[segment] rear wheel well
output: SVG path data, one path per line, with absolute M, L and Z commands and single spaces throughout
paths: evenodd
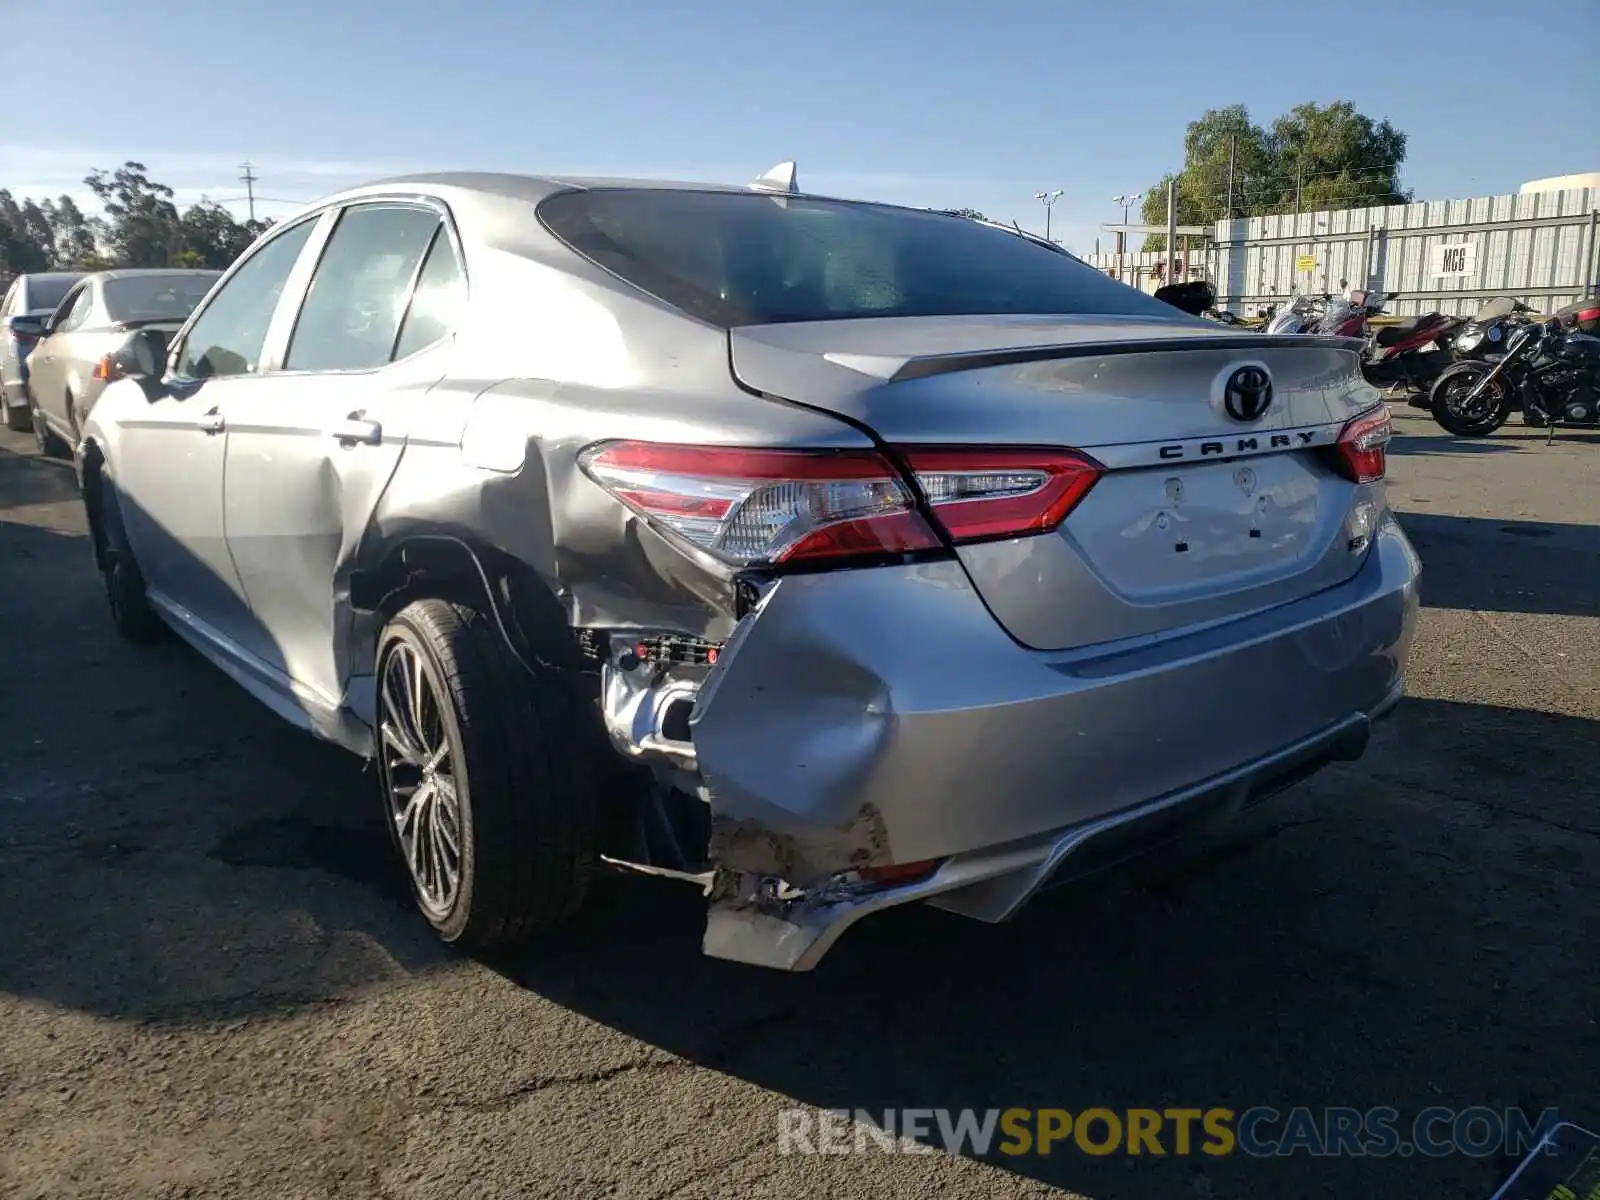
M 391 548 L 375 567 L 351 575 L 350 601 L 368 632 L 355 652 L 373 663 L 383 629 L 405 606 L 422 599 L 440 599 L 482 612 L 497 628 L 504 647 L 531 675 L 554 680 L 570 694 L 573 711 L 583 715 L 576 720 L 577 742 L 569 751 L 588 755 L 595 775 L 602 845 L 625 837 L 649 783 L 649 771 L 624 761 L 611 747 L 600 708 L 600 663 L 585 654 L 563 608 L 538 572 L 507 554 L 448 535 L 417 535 Z
M 404 607 L 417 599 L 436 598 L 476 608 L 495 620 L 508 647 L 527 667 L 539 665 L 569 674 L 583 672 L 583 657 L 563 610 L 537 573 L 508 555 L 446 535 L 418 535 L 390 549 L 376 567 L 353 574 L 349 594 L 355 610 L 374 614 L 374 644 L 379 629 Z

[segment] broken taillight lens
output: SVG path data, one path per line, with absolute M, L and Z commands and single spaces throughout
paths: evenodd
M 1386 472 L 1386 447 L 1392 436 L 1392 423 L 1387 406 L 1381 405 L 1354 418 L 1344 426 L 1333 448 L 1333 464 L 1340 473 L 1353 482 L 1363 484 L 1382 480 Z
M 579 459 L 586 474 L 645 518 L 702 549 L 739 564 L 778 563 L 936 549 L 944 544 L 923 516 L 905 476 L 883 456 L 873 451 L 794 451 L 617 442 L 590 447 Z M 933 515 L 955 543 L 1029 535 L 1053 530 L 1092 487 L 1104 468 L 1076 451 L 1054 449 L 909 447 L 897 449 Z
M 914 507 L 914 497 L 894 467 L 877 453 L 868 451 L 796 451 L 617 442 L 589 448 L 579 457 L 583 470 L 606 490 L 654 524 L 719 557 L 738 564 L 780 563 L 938 548 L 939 540 Z

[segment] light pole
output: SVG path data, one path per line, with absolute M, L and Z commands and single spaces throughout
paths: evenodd
M 1118 195 L 1112 198 L 1113 203 L 1121 206 L 1123 210 L 1123 224 L 1127 225 L 1128 210 L 1143 199 L 1142 193 Z M 1118 265 L 1119 277 L 1122 267 L 1126 235 L 1125 231 L 1119 230 L 1117 234 L 1116 252 Z
M 1035 194 L 1034 198 L 1038 200 L 1044 205 L 1046 220 L 1045 237 L 1048 242 L 1050 238 L 1050 223 L 1051 209 L 1054 203 L 1065 193 L 1060 189 L 1052 191 L 1042 191 Z

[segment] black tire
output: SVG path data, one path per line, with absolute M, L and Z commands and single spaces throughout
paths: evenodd
M 165 634 L 165 626 L 148 601 L 144 579 L 126 538 L 114 485 L 108 477 L 103 476 L 93 485 L 97 490 L 95 502 L 90 508 L 90 524 L 96 558 L 106 591 L 113 624 L 119 635 L 130 642 L 146 644 L 159 640 Z
M 378 759 L 383 815 L 395 847 L 406 866 L 418 908 L 445 942 L 476 950 L 519 942 L 572 916 L 584 901 L 595 866 L 595 792 L 585 736 L 571 690 L 553 673 L 530 674 L 509 652 L 493 619 L 466 607 L 434 598 L 409 603 L 382 631 L 377 650 Z M 426 772 L 383 736 L 387 728 L 411 739 L 408 710 L 396 710 L 393 699 L 418 665 L 434 702 L 423 701 L 416 743 L 424 758 L 448 748 L 436 775 Z M 445 862 L 451 828 L 457 841 L 455 890 L 434 884 L 449 871 L 418 865 L 431 851 L 416 849 L 421 824 L 435 822 L 424 840 Z M 448 764 L 453 802 L 441 798 L 443 764 Z M 432 783 L 427 806 L 414 804 L 414 796 Z M 401 830 L 409 823 L 413 840 L 410 851 Z M 410 785 L 413 799 L 396 793 Z
M 1495 380 L 1470 410 L 1463 408 L 1461 402 L 1474 385 L 1493 368 L 1490 364 L 1470 361 L 1456 364 L 1441 373 L 1429 393 L 1430 409 L 1437 423 L 1453 435 L 1464 437 L 1480 437 L 1489 435 L 1503 425 L 1510 411 L 1508 384 L 1502 379 Z
M 32 428 L 31 413 L 27 408 L 12 406 L 2 386 L 0 388 L 0 421 L 8 430 L 16 432 L 26 432 Z

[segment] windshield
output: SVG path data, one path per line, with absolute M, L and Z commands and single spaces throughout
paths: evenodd
M 220 271 L 173 275 L 156 274 L 118 277 L 106 280 L 103 286 L 106 307 L 112 319 L 119 322 L 146 321 L 184 321 L 220 276 Z
M 1474 319 L 1480 322 L 1492 320 L 1511 315 L 1515 312 L 1516 301 L 1509 297 L 1497 297 L 1486 302 L 1478 311 Z
M 746 193 L 653 189 L 599 189 L 558 194 L 544 201 L 538 212 L 549 229 L 576 251 L 638 287 L 684 311 L 722 326 L 877 317 L 1001 314 L 1141 314 L 1174 320 L 1175 310 L 1072 259 L 1018 236 L 959 217 L 855 202 Z

